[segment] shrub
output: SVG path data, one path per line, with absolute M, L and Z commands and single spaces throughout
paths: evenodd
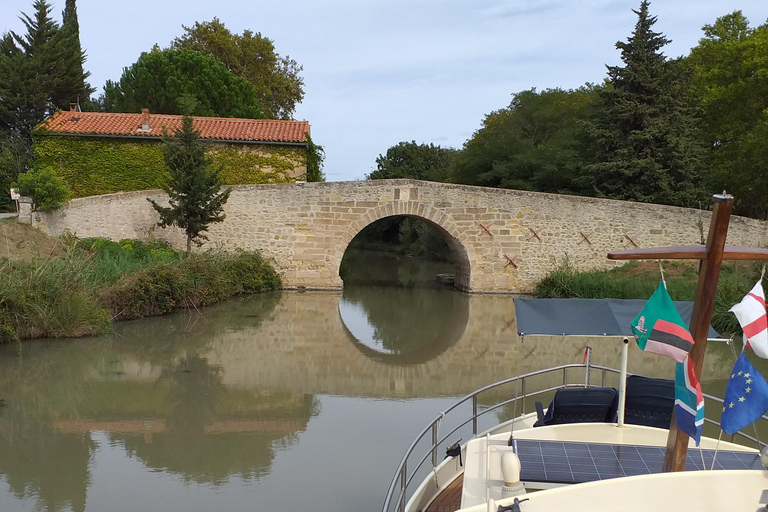
M 633 262 L 617 268 L 605 271 L 577 272 L 567 262 L 552 271 L 535 285 L 534 296 L 541 298 L 601 298 L 648 299 L 660 282 L 660 277 L 655 263 L 645 266 L 644 272 L 638 263 Z M 756 264 L 750 263 L 723 264 L 717 291 L 711 324 L 722 335 L 726 336 L 740 332 L 740 328 L 734 315 L 727 311 L 748 293 L 760 277 L 760 270 Z M 697 285 L 698 277 L 694 267 L 676 269 L 674 263 L 664 265 L 674 274 L 666 277 L 667 286 L 671 297 L 675 300 L 693 301 Z
M 44 211 L 57 209 L 64 205 L 71 197 L 71 193 L 69 189 L 62 179 L 50 170 L 33 170 L 19 175 L 17 187 L 22 195 L 31 197 L 34 203 L 35 209 Z
M 100 295 L 101 303 L 111 311 L 115 321 L 162 314 L 177 308 L 196 308 L 209 305 L 233 296 L 275 290 L 281 286 L 280 278 L 272 267 L 268 265 L 258 253 L 239 251 L 231 254 L 211 253 L 193 254 L 176 266 L 170 264 L 153 266 L 139 271 L 127 278 L 103 289 Z

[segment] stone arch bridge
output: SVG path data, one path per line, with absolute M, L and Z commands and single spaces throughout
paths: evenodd
M 235 186 L 225 209 L 227 220 L 210 228 L 208 247 L 257 249 L 276 264 L 286 288 L 341 289 L 340 261 L 351 240 L 366 226 L 387 216 L 404 215 L 423 219 L 447 242 L 455 260 L 457 288 L 471 292 L 509 292 L 530 290 L 546 273 L 567 260 L 574 268 L 585 270 L 615 265 L 606 259 L 606 252 L 627 248 L 698 243 L 709 222 L 709 212 L 684 208 L 581 197 L 400 179 L 341 182 Z M 156 224 L 158 217 L 145 198 L 164 199 L 162 190 L 121 193 L 75 199 L 57 212 L 21 215 L 54 236 L 68 230 L 80 237 L 104 236 L 113 239 L 163 237 L 179 248 L 184 247 L 183 233 L 177 229 L 158 229 Z M 766 222 L 736 217 L 732 219 L 727 242 L 734 245 L 766 246 Z

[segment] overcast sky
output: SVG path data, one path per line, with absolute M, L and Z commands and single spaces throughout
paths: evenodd
M 639 0 L 325 0 L 293 0 L 289 2 L 254 0 L 119 0 L 77 0 L 81 42 L 87 54 L 86 69 L 91 72 L 90 82 L 100 94 L 106 79 L 118 80 L 123 70 L 157 42 L 163 48 L 183 32 L 181 26 L 218 17 L 233 33 L 249 29 L 272 39 L 278 54 L 291 57 L 304 67 L 305 96 L 294 117 L 310 121 L 313 140 L 327 149 L 324 171 L 328 181 L 359 180 L 375 169 L 375 158 L 402 140 L 459 148 L 480 126 L 485 114 L 509 105 L 512 93 L 532 88 L 573 88 L 605 79 L 605 65 L 621 63 L 614 43 L 628 38 L 634 27 Z M 674 57 L 687 54 L 702 36 L 701 26 L 713 23 L 717 17 L 740 9 L 755 27 L 768 19 L 768 0 L 656 0 L 649 8 L 659 18 L 655 28 L 672 40 L 664 54 Z M 32 14 L 32 0 L 0 0 L 0 31 L 24 31 L 18 17 L 22 11 Z M 52 0 L 54 20 L 60 23 L 65 0 Z

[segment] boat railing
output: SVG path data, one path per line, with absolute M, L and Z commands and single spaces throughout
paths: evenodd
M 478 432 L 478 419 L 500 408 L 521 401 L 520 410 L 523 414 L 526 409 L 526 399 L 553 392 L 559 389 L 570 387 L 585 387 L 584 383 L 570 383 L 568 377 L 568 369 L 579 369 L 583 371 L 600 372 L 600 386 L 606 386 L 608 374 L 620 374 L 620 370 L 597 365 L 567 364 L 528 373 L 503 380 L 478 389 L 458 400 L 432 420 L 417 436 L 408 448 L 396 470 L 384 501 L 382 512 L 404 512 L 409 495 L 409 489 L 418 473 L 427 461 L 431 461 L 432 469 L 438 466 L 438 449 L 461 429 L 471 424 L 473 438 L 486 432 Z M 480 411 L 479 396 L 488 391 L 517 382 L 519 386 L 516 396 L 491 405 L 485 404 Z M 562 383 L 556 385 L 529 391 L 526 383 L 533 378 L 562 371 Z M 471 416 L 459 418 L 459 423 L 449 431 L 441 435 L 440 426 L 456 409 L 469 402 L 471 403 Z M 766 446 L 758 438 L 756 426 L 754 437 L 742 432 L 729 436 L 732 442 L 738 436 L 761 447 Z M 414 451 L 427 436 L 431 437 L 431 443 L 426 452 L 419 457 Z M 723 404 L 723 400 L 710 395 L 704 394 L 705 399 Z M 720 426 L 719 422 L 705 417 L 705 423 Z M 761 420 L 768 421 L 768 416 L 762 416 Z M 497 425 L 487 430 L 494 430 Z

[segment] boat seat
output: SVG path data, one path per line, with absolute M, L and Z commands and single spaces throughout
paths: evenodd
M 627 378 L 625 410 L 625 423 L 669 429 L 675 400 L 675 384 L 673 380 L 643 377 L 638 375 L 632 375 Z
M 570 388 L 558 389 L 545 414 L 541 402 L 535 402 L 538 420 L 534 426 L 589 422 L 617 422 L 617 414 L 618 394 L 615 388 L 609 387 L 592 387 L 590 388 Z

